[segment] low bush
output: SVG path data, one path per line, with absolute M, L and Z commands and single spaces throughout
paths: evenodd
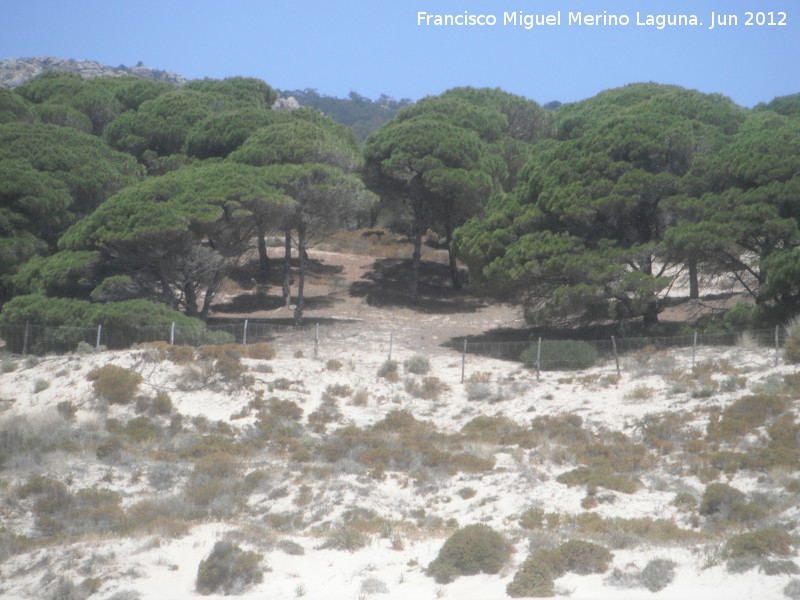
M 397 380 L 398 366 L 397 361 L 391 360 L 386 360 L 379 368 L 377 373 L 378 377 L 380 377 L 396 381 Z
M 208 557 L 200 562 L 196 580 L 196 591 L 203 595 L 209 595 L 215 593 L 221 593 L 225 595 L 240 594 L 250 585 L 254 583 L 260 583 L 263 579 L 263 572 L 261 566 L 262 556 L 256 553 L 244 551 L 236 545 L 223 541 L 218 541 Z
M 440 550 L 438 556 L 428 567 L 427 574 L 434 577 L 438 583 L 448 583 L 462 575 L 474 575 L 480 573 L 497 574 L 511 555 L 512 547 L 500 534 L 489 527 L 481 524 L 465 526 L 451 535 Z
M 93 388 L 98 397 L 102 398 L 112 404 L 126 404 L 132 401 L 135 396 L 142 379 L 141 375 L 128 369 L 114 365 L 105 365 L 94 369 L 87 374 L 87 378 L 93 382 Z
M 639 579 L 643 586 L 652 592 L 656 592 L 665 588 L 673 581 L 676 563 L 670 560 L 661 558 L 656 558 L 649 561 L 639 575 Z
M 543 340 L 541 346 L 540 362 L 539 367 L 542 371 L 563 370 L 580 370 L 593 367 L 597 360 L 597 352 L 594 346 L 586 342 L 566 340 Z M 529 368 L 536 368 L 538 346 L 538 342 L 533 344 L 520 355 L 520 360 Z
M 768 419 L 776 417 L 787 410 L 790 405 L 790 400 L 786 396 L 770 394 L 754 394 L 737 399 L 723 411 L 718 421 L 709 422 L 707 437 L 708 441 L 735 441 L 754 429 L 764 424 Z
M 582 485 L 599 487 L 630 494 L 635 493 L 639 487 L 638 482 L 622 475 L 616 474 L 604 469 L 596 469 L 588 467 L 580 467 L 569 472 L 563 473 L 556 478 L 557 481 L 571 487 L 577 485 Z
M 735 535 L 727 540 L 723 550 L 724 556 L 729 560 L 747 558 L 761 559 L 772 555 L 787 556 L 793 554 L 793 538 L 786 532 L 775 528 L 771 528 Z
M 430 363 L 428 359 L 421 355 L 415 355 L 404 361 L 403 365 L 406 372 L 421 375 L 427 374 L 430 369 Z
M 554 580 L 568 572 L 572 572 L 580 574 L 603 573 L 607 571 L 613 559 L 613 554 L 604 547 L 588 542 L 577 540 L 569 540 L 556 548 L 536 550 L 525 560 L 506 589 L 508 595 L 512 597 L 546 597 L 554 595 Z

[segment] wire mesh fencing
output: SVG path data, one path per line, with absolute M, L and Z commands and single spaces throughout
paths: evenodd
M 334 348 L 360 347 L 392 357 L 392 350 L 406 344 L 402 337 L 384 329 L 379 330 L 362 323 L 308 323 L 301 326 L 245 320 L 238 322 L 213 323 L 202 327 L 184 327 L 172 323 L 159 326 L 133 327 L 103 327 L 44 326 L 36 324 L 0 325 L 0 339 L 6 351 L 15 354 L 63 354 L 80 351 L 128 348 L 143 343 L 156 342 L 197 347 L 210 344 L 233 343 L 246 345 L 259 342 L 279 342 L 281 346 L 298 355 L 316 357 L 321 347 Z M 571 340 L 545 339 L 532 335 L 526 340 L 495 340 L 455 339 L 441 345 L 462 355 L 462 367 L 469 357 L 477 356 L 520 362 L 537 371 L 558 370 L 580 370 L 599 364 L 609 364 L 619 373 L 623 367 L 620 357 L 644 351 L 652 352 L 683 348 L 692 353 L 692 364 L 699 349 L 707 347 L 734 347 L 774 351 L 775 365 L 779 360 L 787 334 L 782 327 L 738 333 L 693 333 L 675 336 Z

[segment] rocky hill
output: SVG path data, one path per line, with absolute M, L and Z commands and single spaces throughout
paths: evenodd
M 0 60 L 0 86 L 8 88 L 14 88 L 47 71 L 64 71 L 75 72 L 85 78 L 134 76 L 159 81 L 165 81 L 180 86 L 186 82 L 185 78 L 177 73 L 146 67 L 140 63 L 133 67 L 122 65 L 118 67 L 113 67 L 89 60 L 79 60 L 54 57 L 37 57 L 33 58 L 9 58 Z

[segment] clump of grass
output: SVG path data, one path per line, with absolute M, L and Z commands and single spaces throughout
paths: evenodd
M 793 552 L 793 539 L 787 532 L 774 528 L 769 528 L 735 535 L 728 539 L 723 549 L 723 554 L 728 561 L 739 559 L 762 559 L 771 556 L 790 556 Z
M 676 563 L 668 559 L 656 558 L 649 561 L 639 575 L 642 585 L 652 592 L 657 592 L 667 587 L 673 581 Z
M 653 388 L 645 385 L 637 385 L 636 387 L 629 391 L 623 396 L 626 401 L 634 401 L 639 402 L 648 400 L 654 397 L 655 391 Z
M 428 567 L 427 574 L 434 577 L 438 583 L 448 583 L 462 575 L 474 575 L 480 573 L 497 574 L 511 555 L 512 548 L 502 535 L 485 525 L 476 524 L 467 526 L 457 531 L 450 536 L 440 550 L 438 556 Z
M 366 547 L 368 540 L 367 536 L 356 528 L 348 525 L 344 525 L 333 530 L 320 548 L 327 549 L 333 549 L 353 552 L 362 548 Z
M 223 541 L 218 541 L 208 557 L 200 562 L 195 585 L 197 592 L 203 595 L 209 595 L 215 593 L 221 593 L 225 595 L 240 594 L 251 584 L 261 582 L 263 578 L 263 572 L 261 566 L 262 556 L 253 552 L 246 552 L 236 545 Z
M 142 380 L 141 375 L 128 369 L 114 365 L 105 365 L 94 369 L 87 374 L 87 378 L 93 382 L 93 389 L 97 395 L 112 404 L 127 404 L 133 400 Z
M 337 371 L 342 368 L 343 364 L 340 360 L 336 359 L 329 359 L 326 363 L 326 369 L 330 371 Z
M 5 374 L 10 373 L 15 371 L 19 368 L 19 364 L 15 361 L 10 359 L 5 359 L 0 364 L 0 373 Z
M 352 404 L 356 406 L 367 406 L 369 403 L 369 393 L 365 388 L 360 388 L 353 393 Z

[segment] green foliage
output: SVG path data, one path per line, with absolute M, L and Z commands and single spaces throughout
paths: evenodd
M 263 579 L 263 573 L 260 564 L 262 560 L 261 555 L 248 551 L 244 551 L 237 546 L 228 542 L 218 541 L 209 555 L 199 563 L 195 587 L 198 593 L 205 595 L 220 593 L 225 595 L 240 594 L 250 585 L 254 583 L 260 583 Z
M 100 261 L 99 253 L 86 251 L 64 251 L 45 257 L 34 257 L 19 268 L 12 280 L 15 295 L 39 294 L 45 296 L 78 297 L 85 297 L 92 284 L 95 269 Z
M 511 555 L 512 547 L 501 535 L 489 527 L 481 524 L 467 526 L 457 531 L 450 536 L 440 550 L 436 558 L 428 567 L 427 574 L 434 577 L 438 583 L 449 583 L 459 576 L 464 575 L 474 575 L 480 573 L 497 574 Z
M 128 369 L 114 365 L 105 365 L 94 369 L 87 374 L 87 379 L 93 382 L 93 388 L 98 397 L 106 400 L 112 404 L 129 404 L 134 398 L 142 379 L 141 375 Z
M 16 296 L 4 305 L 0 315 L 0 323 L 17 325 L 28 322 L 50 328 L 45 334 L 39 336 L 30 349 L 35 352 L 43 352 L 58 347 L 73 348 L 79 339 L 83 328 L 92 328 L 96 331 L 97 325 L 102 324 L 107 333 L 106 344 L 110 347 L 126 347 L 139 338 L 140 329 L 153 327 L 159 337 L 168 335 L 171 324 L 176 322 L 176 336 L 180 335 L 182 342 L 193 344 L 229 341 L 231 335 L 224 332 L 209 332 L 202 321 L 188 317 L 165 306 L 144 300 L 131 300 L 120 302 L 94 304 L 86 301 L 61 298 L 48 298 L 40 295 Z M 15 352 L 22 352 L 22 340 L 15 337 L 9 341 L 9 349 Z
M 539 368 L 546 371 L 553 370 L 580 370 L 593 367 L 597 360 L 597 352 L 594 346 L 586 342 L 566 340 L 543 340 L 541 346 L 540 364 Z M 520 360 L 529 368 L 535 368 L 538 354 L 538 341 L 521 353 Z

